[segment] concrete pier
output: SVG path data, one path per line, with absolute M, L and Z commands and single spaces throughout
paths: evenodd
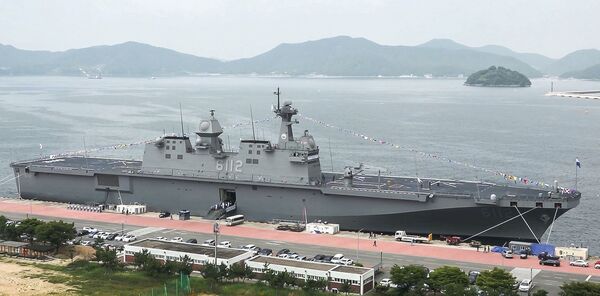
M 548 96 L 552 96 L 567 97 L 573 98 L 592 99 L 596 99 L 600 100 L 600 90 L 588 90 L 586 91 L 576 91 L 554 92 L 549 92 L 544 95 Z

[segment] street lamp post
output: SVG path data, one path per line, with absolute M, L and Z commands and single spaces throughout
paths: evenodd
M 358 263 L 359 259 L 359 250 L 360 238 L 360 234 L 363 229 L 364 231 L 364 228 L 360 228 L 362 229 L 358 230 L 357 235 L 357 241 L 356 258 L 356 263 Z

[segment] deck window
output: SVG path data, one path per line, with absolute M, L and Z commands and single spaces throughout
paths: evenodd
M 177 159 L 183 159 L 183 155 L 177 155 Z
M 258 159 L 252 159 L 252 163 L 254 164 L 258 164 Z
M 510 206 L 513 207 L 517 207 L 518 205 L 518 203 L 516 202 L 510 202 Z
M 543 202 L 536 202 L 536 207 L 539 208 L 543 208 Z

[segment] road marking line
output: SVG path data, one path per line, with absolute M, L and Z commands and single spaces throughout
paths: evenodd
M 585 281 L 588 282 L 592 276 L 593 275 L 589 275 L 586 279 Z

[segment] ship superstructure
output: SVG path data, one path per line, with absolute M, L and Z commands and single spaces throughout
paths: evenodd
M 142 161 L 81 157 L 62 157 L 12 163 L 19 193 L 22 198 L 83 204 L 145 204 L 150 210 L 175 212 L 182 209 L 190 210 L 192 215 L 215 219 L 234 214 L 243 214 L 249 221 L 298 220 L 320 220 L 340 224 L 341 229 L 391 233 L 401 228 L 410 233 L 471 236 L 477 234 L 484 238 L 505 239 L 537 240 L 558 217 L 579 204 L 581 193 L 556 189 L 550 190 L 524 186 L 513 186 L 477 181 L 373 175 L 363 174 L 360 167 L 347 167 L 340 173 L 321 171 L 319 149 L 312 135 L 306 129 L 299 137 L 293 133 L 293 126 L 299 122 L 293 118 L 298 112 L 289 101 L 279 104 L 279 91 L 278 100 L 274 112 L 282 120 L 277 142 L 253 139 L 239 141 L 239 151 L 226 151 L 221 138 L 223 130 L 212 109 L 208 118 L 200 121 L 194 143 L 185 135 L 165 135 L 146 145 Z

